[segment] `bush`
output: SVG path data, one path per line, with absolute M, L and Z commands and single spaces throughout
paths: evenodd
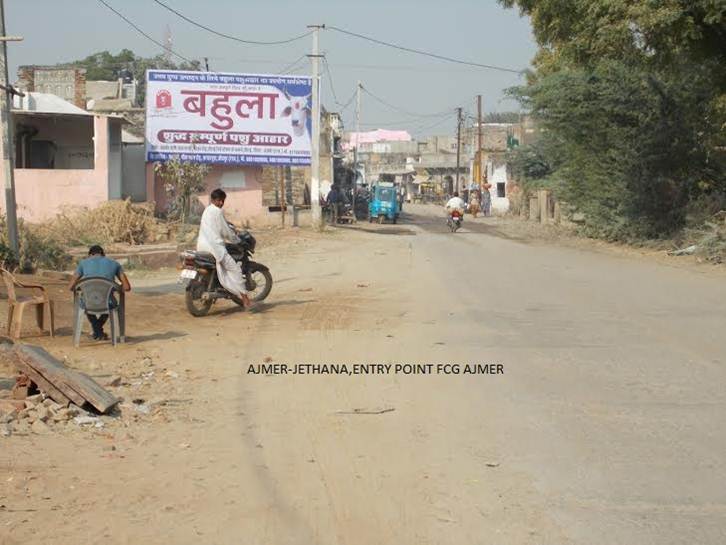
M 7 222 L 5 216 L 0 216 L 0 247 L 6 248 L 5 256 L 0 248 L 0 258 L 7 260 L 12 259 L 13 264 L 17 264 L 23 271 L 32 271 L 37 269 L 64 270 L 71 264 L 72 258 L 58 241 L 41 233 L 37 233 L 26 223 L 20 220 L 18 225 L 20 249 L 18 256 L 14 256 L 9 249 L 9 242 L 7 238 Z

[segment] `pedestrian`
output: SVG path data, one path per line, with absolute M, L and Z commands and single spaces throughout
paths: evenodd
M 480 210 L 480 200 L 477 189 L 470 193 L 471 199 L 469 205 L 469 211 L 472 217 L 476 218 Z
M 116 261 L 106 257 L 104 249 L 98 245 L 93 245 L 89 249 L 87 258 L 79 262 L 69 287 L 72 292 L 82 279 L 94 277 L 106 279 L 113 282 L 119 280 L 120 288 L 127 292 L 131 290 L 131 285 L 121 265 Z M 108 340 L 108 336 L 104 331 L 104 326 L 109 317 L 107 314 L 99 316 L 86 313 L 87 318 L 92 328 L 92 339 L 97 340 Z M 118 304 L 115 298 L 112 294 L 108 305 L 114 309 Z
M 339 211 L 341 199 L 341 195 L 338 189 L 337 184 L 333 184 L 327 196 L 326 200 L 326 204 L 328 205 L 330 213 L 330 223 L 334 225 L 338 223 Z
M 482 212 L 485 217 L 489 217 L 491 214 L 491 207 L 492 203 L 490 190 L 492 185 L 488 183 L 483 183 L 482 193 L 481 208 Z

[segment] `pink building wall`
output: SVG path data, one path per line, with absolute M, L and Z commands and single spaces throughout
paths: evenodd
M 197 199 L 202 208 L 209 204 L 209 195 L 213 189 L 221 188 L 228 194 L 224 209 L 227 219 L 236 223 L 248 222 L 252 224 L 267 222 L 267 208 L 262 206 L 262 187 L 260 183 L 261 167 L 249 166 L 219 165 L 213 165 L 205 180 L 205 191 L 198 195 Z M 153 164 L 148 163 L 146 168 L 147 176 L 147 195 L 154 200 L 156 212 L 164 212 L 168 207 L 169 201 L 163 186 L 163 182 L 154 175 Z M 243 181 L 244 187 L 230 187 L 226 185 L 230 180 Z
M 94 207 L 108 200 L 109 182 L 109 145 L 108 141 L 109 119 L 102 116 L 94 116 L 94 149 L 95 161 L 93 169 L 15 169 L 14 174 L 18 217 L 30 222 L 40 222 L 52 218 L 66 206 L 79 206 Z M 0 197 L 0 210 L 5 211 L 5 194 Z M 0 177 L 5 175 L 0 171 Z

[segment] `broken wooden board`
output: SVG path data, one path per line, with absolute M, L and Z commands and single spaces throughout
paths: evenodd
M 47 394 L 57 402 L 64 404 L 58 401 L 50 391 L 44 388 L 44 383 L 77 405 L 82 406 L 86 401 L 101 413 L 106 413 L 121 400 L 103 388 L 86 374 L 69 368 L 49 354 L 41 347 L 30 345 L 15 345 L 15 352 L 25 373 Z M 43 383 L 36 381 L 36 377 L 41 379 Z
M 36 384 L 38 388 L 54 401 L 60 405 L 66 407 L 70 404 L 72 400 L 50 382 L 45 379 L 42 374 L 38 373 L 35 369 L 25 363 L 25 361 L 17 354 L 15 359 L 13 362 L 21 373 L 26 375 Z M 81 404 L 86 400 L 81 400 Z

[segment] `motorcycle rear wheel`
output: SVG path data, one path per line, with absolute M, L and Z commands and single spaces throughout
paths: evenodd
M 213 301 L 210 299 L 205 300 L 201 298 L 205 291 L 205 285 L 195 280 L 188 285 L 186 290 L 185 299 L 187 309 L 192 316 L 197 317 L 202 317 L 207 315 L 212 307 Z

